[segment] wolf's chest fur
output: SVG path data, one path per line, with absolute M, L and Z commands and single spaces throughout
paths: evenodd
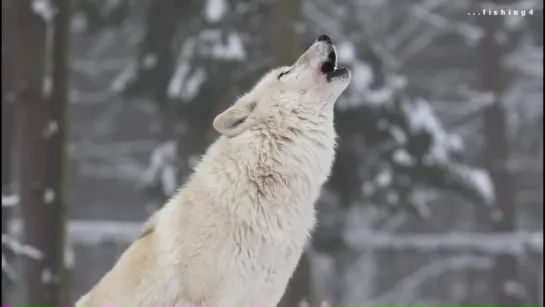
M 305 139 L 299 140 L 298 146 L 289 151 L 285 160 L 286 164 L 277 166 L 284 179 L 274 191 L 266 203 L 260 216 L 254 220 L 256 228 L 260 230 L 253 234 L 245 246 L 254 254 L 249 257 L 242 256 L 237 260 L 248 263 L 249 286 L 252 290 L 246 300 L 248 304 L 265 303 L 260 296 L 275 295 L 276 289 L 284 289 L 300 258 L 307 240 L 315 224 L 315 213 L 314 204 L 319 195 L 322 185 L 328 177 L 334 158 L 334 131 L 328 131 L 321 139 Z
M 274 152 L 274 148 L 259 154 L 269 155 L 258 161 L 250 159 L 260 155 L 252 154 L 247 158 L 229 159 L 231 152 L 224 151 L 226 147 L 219 143 L 211 148 L 195 172 L 200 176 L 193 178 L 177 198 L 185 209 L 178 211 L 183 215 L 192 214 L 200 219 L 192 223 L 185 223 L 184 233 L 197 233 L 197 236 L 210 238 L 186 247 L 194 248 L 195 244 L 202 245 L 201 253 L 206 255 L 219 274 L 229 280 L 233 287 L 229 291 L 233 298 L 233 303 L 246 305 L 265 304 L 279 299 L 302 254 L 306 242 L 315 224 L 315 215 L 314 204 L 319 195 L 321 187 L 329 174 L 334 157 L 334 132 L 332 128 L 321 135 L 322 139 L 300 138 L 294 147 L 283 147 L 281 152 Z M 171 241 L 169 250 L 179 250 L 181 261 L 188 257 L 179 243 L 193 240 L 182 236 L 178 242 Z M 172 223 L 184 224 L 178 219 Z M 184 195 L 192 195 L 189 199 Z
M 303 252 L 306 240 L 314 225 L 315 216 L 311 204 L 302 204 L 305 209 L 292 212 L 276 217 L 272 213 L 267 222 L 268 228 L 264 229 L 260 225 L 256 230 L 249 231 L 238 228 L 234 237 L 241 240 L 235 243 L 230 263 L 238 276 L 231 279 L 240 283 L 243 287 L 238 303 L 247 306 L 256 306 L 270 303 L 275 300 L 277 296 L 281 295 Z

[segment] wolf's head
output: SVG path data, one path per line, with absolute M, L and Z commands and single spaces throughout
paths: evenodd
M 303 53 L 293 65 L 274 69 L 268 73 L 256 84 L 252 90 L 243 96 L 228 109 L 216 117 L 213 124 L 215 129 L 222 134 L 228 136 L 235 136 L 261 123 L 273 123 L 277 125 L 286 126 L 282 121 L 293 121 L 294 116 L 288 116 L 295 114 L 299 120 L 311 119 L 316 116 L 332 115 L 334 103 L 349 84 L 351 77 L 350 71 L 346 68 L 337 68 L 337 56 L 335 48 L 330 38 L 322 34 L 307 51 Z

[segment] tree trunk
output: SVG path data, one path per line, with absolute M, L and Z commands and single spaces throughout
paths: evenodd
M 62 261 L 64 250 L 63 238 L 64 228 L 64 207 L 63 186 L 65 153 L 64 153 L 66 92 L 69 12 L 69 0 L 59 0 L 56 4 L 54 43 L 54 55 L 56 63 L 53 69 L 53 91 L 51 100 L 45 99 L 43 92 L 46 54 L 46 22 L 30 8 L 31 1 L 3 0 L 3 9 L 7 18 L 6 51 L 9 61 L 12 65 L 13 83 L 16 105 L 18 137 L 20 201 L 24 223 L 24 241 L 41 252 L 42 256 L 39 260 L 27 259 L 25 267 L 28 304 L 44 304 L 56 306 L 63 304 L 61 295 Z
M 191 9 L 188 3 L 181 4 L 181 2 L 174 0 L 150 1 L 146 17 L 147 29 L 142 44 L 139 57 L 139 70 L 138 74 L 139 78 L 130 87 L 129 92 L 136 92 L 142 88 L 146 88 L 145 83 L 151 84 L 152 92 L 152 96 L 158 107 L 161 127 L 160 128 L 160 138 L 162 142 L 166 142 L 171 141 L 174 137 L 174 126 L 177 120 L 175 111 L 167 96 L 167 89 L 176 64 L 176 59 L 171 46 L 177 31 L 178 25 L 182 18 L 182 14 Z M 145 63 L 146 57 L 152 56 L 157 59 L 157 63 L 150 68 Z
M 481 90 L 493 95 L 494 102 L 484 110 L 483 115 L 485 135 L 485 160 L 495 188 L 497 216 L 490 220 L 490 231 L 502 233 L 514 232 L 516 230 L 515 193 L 513 182 L 513 177 L 508 168 L 509 151 L 508 126 L 506 118 L 506 111 L 502 100 L 503 90 L 506 86 L 506 78 L 501 59 L 505 53 L 505 46 L 498 41 L 503 21 L 502 16 L 478 16 L 485 33 L 479 47 L 479 59 L 481 75 Z M 517 261 L 514 255 L 505 254 L 496 256 L 492 280 L 495 304 L 510 305 L 521 305 L 520 297 L 511 290 L 519 284 Z
M 2 196 L 6 195 L 10 195 L 14 193 L 12 185 L 13 181 L 12 171 L 13 159 L 13 135 L 14 131 L 13 126 L 14 123 L 13 118 L 14 114 L 13 109 L 13 96 L 10 92 L 11 90 L 10 77 L 7 63 L 3 52 L 2 57 Z M 11 213 L 11 208 L 9 208 L 2 206 L 2 234 L 7 233 L 7 227 Z M 9 280 L 2 278 L 2 305 L 7 304 L 8 296 Z M 5 18 L 2 19 L 2 46 L 5 46 L 5 29 L 4 22 Z M 11 263 L 11 256 L 7 259 L 7 261 Z
M 49 119 L 47 127 L 47 145 L 46 186 L 53 196 L 45 205 L 48 207 L 47 214 L 44 218 L 48 221 L 47 229 L 48 233 L 47 250 L 43 250 L 46 255 L 46 266 L 51 272 L 52 278 L 49 283 L 42 279 L 45 294 L 52 304 L 66 303 L 69 296 L 67 287 L 69 283 L 67 281 L 68 275 L 64 263 L 64 259 L 67 206 L 66 176 L 67 158 L 66 152 L 67 126 L 67 118 L 69 67 L 70 43 L 70 19 L 71 13 L 70 0 L 55 0 L 57 10 L 54 21 L 54 28 L 52 46 L 52 92 L 47 102 L 49 110 Z
M 301 0 L 278 0 L 273 4 L 272 13 L 272 46 L 276 65 L 290 65 L 296 60 L 300 52 L 299 39 L 299 35 L 296 30 L 297 24 L 300 20 L 301 12 Z M 283 307 L 295 307 L 304 299 L 310 299 L 311 291 L 311 286 L 310 265 L 307 253 L 303 254 L 295 271 L 287 286 L 286 291 L 279 305 Z
M 2 1 L 4 16 L 7 20 L 6 51 L 9 63 L 12 63 L 13 87 L 15 97 L 16 119 L 18 134 L 19 174 L 20 201 L 24 223 L 24 235 L 26 243 L 42 251 L 47 247 L 47 229 L 43 223 L 49 222 L 43 218 L 47 208 L 44 203 L 46 154 L 46 142 L 43 135 L 47 119 L 47 107 L 42 94 L 43 85 L 46 25 L 43 19 L 32 11 L 30 7 L 30 1 L 10 0 Z M 42 304 L 46 302 L 41 280 L 45 262 L 40 260 L 28 259 L 25 268 L 28 299 L 28 304 Z
M 273 5 L 272 22 L 273 38 L 271 41 L 273 45 L 272 48 L 274 53 L 274 57 L 277 65 L 291 65 L 298 58 L 300 51 L 300 36 L 297 32 L 297 26 L 300 22 L 301 14 L 301 0 L 277 0 Z M 280 20 L 283 22 L 278 22 Z

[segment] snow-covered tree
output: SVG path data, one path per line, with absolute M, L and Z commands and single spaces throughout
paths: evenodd
M 217 100 L 222 90 L 232 96 L 247 86 L 267 67 L 273 65 L 271 53 L 264 52 L 261 46 L 267 46 L 267 41 L 279 42 L 269 35 L 263 36 L 253 32 L 266 19 L 262 12 L 268 7 L 276 13 L 282 3 L 219 1 L 183 2 L 167 1 L 163 2 L 151 2 L 147 14 L 147 22 L 138 56 L 117 79 L 115 88 L 128 95 L 149 94 L 157 104 L 158 113 L 163 120 L 162 135 L 164 142 L 154 152 L 146 180 L 149 186 L 161 186 L 159 197 L 164 199 L 191 169 L 193 157 L 201 153 L 211 139 L 210 123 L 214 115 L 229 103 L 229 99 Z M 406 91 L 407 81 L 384 63 L 384 55 L 374 49 L 374 42 L 365 37 L 355 41 L 346 39 L 355 35 L 341 31 L 330 35 L 336 38 L 341 60 L 353 69 L 352 86 L 338 104 L 336 124 L 340 137 L 337 159 L 328 188 L 338 196 L 341 212 L 356 204 L 373 204 L 392 210 L 410 210 L 425 217 L 429 200 L 437 193 L 450 192 L 481 204 L 490 204 L 493 200 L 493 189 L 486 172 L 465 164 L 460 158 L 463 145 L 461 138 L 446 131 L 425 98 L 412 95 Z M 305 6 L 302 23 L 293 25 L 303 38 L 316 36 L 315 31 L 303 32 L 306 24 L 314 28 L 314 14 Z M 322 235 L 328 243 L 340 234 L 324 234 L 327 230 L 319 229 L 314 238 L 315 246 L 320 249 Z M 221 71 L 248 71 L 225 78 Z M 362 7 L 355 5 L 353 12 L 357 13 Z M 361 26 L 350 31 L 361 31 Z M 183 127 L 177 128 L 177 123 L 183 123 Z M 340 233 L 342 227 L 332 230 Z M 302 50 L 302 43 L 296 48 Z M 178 42 L 173 48 L 172 41 Z M 286 46 L 283 51 L 291 49 Z
M 3 228 L 2 239 L 2 267 L 5 274 L 13 275 L 8 262 L 9 254 L 32 256 L 24 262 L 25 280 L 28 297 L 27 303 L 58 305 L 65 300 L 62 292 L 64 272 L 63 260 L 65 243 L 64 238 L 66 180 L 64 171 L 66 166 L 66 114 L 68 97 L 70 4 L 70 0 L 42 1 L 2 1 L 2 15 L 6 25 L 3 49 L 3 63 L 9 66 L 10 89 L 14 106 L 18 137 L 17 160 L 10 158 L 7 163 L 13 164 L 17 161 L 18 176 L 17 181 L 21 212 L 24 222 L 24 242 L 32 247 L 18 244 Z
M 20 280 L 20 276 L 18 276 L 16 269 L 13 268 L 13 264 L 9 260 L 20 257 L 28 257 L 32 259 L 39 260 L 42 256 L 41 252 L 31 246 L 19 242 L 18 240 L 8 233 L 3 231 L 2 234 L 2 282 L 12 283 Z M 14 207 L 18 204 L 18 198 L 14 195 L 2 195 L 2 209 L 10 209 Z
M 407 232 L 422 218 L 433 217 L 418 224 L 421 231 L 482 230 L 490 226 L 476 217 L 481 214 L 488 219 L 498 214 L 497 194 L 481 154 L 484 147 L 481 114 L 497 97 L 480 89 L 476 50 L 486 33 L 475 17 L 470 16 L 472 1 L 423 0 L 402 2 L 394 0 L 370 1 L 347 1 L 340 5 L 330 0 L 297 1 L 236 1 L 232 0 L 182 1 L 110 1 L 80 0 L 72 30 L 98 35 L 91 38 L 94 51 L 108 49 L 110 58 L 92 57 L 84 72 L 88 77 L 108 79 L 104 96 L 123 96 L 123 101 L 108 99 L 129 109 L 131 102 L 154 113 L 157 123 L 150 128 L 159 140 L 150 154 L 147 171 L 143 166 L 131 171 L 136 175 L 143 173 L 140 181 L 158 206 L 181 184 L 204 149 L 216 136 L 211 129 L 212 118 L 252 84 L 268 67 L 287 61 L 319 34 L 327 33 L 335 40 L 341 64 L 349 66 L 353 74 L 353 83 L 337 104 L 336 127 L 340 135 L 335 166 L 320 203 L 327 203 L 327 210 L 319 208 L 320 222 L 313 238 L 313 249 L 345 271 L 332 278 L 339 303 L 343 294 L 343 279 L 395 286 L 376 297 L 379 302 L 405 298 L 422 303 L 416 292 L 447 271 L 477 271 L 457 279 L 456 297 L 469 300 L 490 288 L 487 268 L 493 262 L 471 254 L 515 253 L 499 239 L 516 240 L 515 249 L 520 251 L 529 239 L 516 234 L 501 236 L 475 234 L 475 239 L 441 234 L 412 237 L 382 232 L 371 235 L 355 231 L 350 235 L 344 233 L 348 224 L 370 224 L 368 231 L 386 231 L 371 218 L 353 221 L 353 211 L 379 212 L 389 218 L 387 231 Z M 537 18 L 525 18 L 524 23 L 508 17 L 510 45 L 518 46 L 504 58 L 505 64 L 517 72 L 505 94 L 509 124 L 513 128 L 517 158 L 508 164 L 517 169 L 534 166 L 537 174 L 542 166 L 532 151 L 541 151 L 542 134 L 532 132 L 542 124 L 542 105 L 536 102 L 542 98 L 542 70 L 539 66 L 543 43 L 530 38 L 529 23 L 540 23 Z M 410 267 L 415 271 L 398 282 L 372 280 L 373 271 L 382 276 L 398 269 L 386 259 L 377 256 L 385 250 L 391 254 L 409 251 L 443 258 L 421 267 L 418 261 Z M 312 270 L 307 265 L 294 276 L 303 292 L 308 291 Z M 359 271 L 351 275 L 350 256 L 355 254 L 370 272 L 364 279 Z M 365 240 L 374 252 L 357 250 L 352 242 Z M 538 188 L 528 192 L 536 204 L 543 204 Z M 442 253 L 462 253 L 467 256 L 447 257 Z M 116 43 L 131 50 L 122 52 L 115 47 Z M 367 287 L 366 298 L 374 294 L 372 287 Z M 529 214 L 539 227 L 537 214 Z M 435 302 L 437 298 L 426 298 L 426 302 Z M 481 280 L 488 285 L 479 288 Z M 517 185 L 527 185 L 528 180 Z

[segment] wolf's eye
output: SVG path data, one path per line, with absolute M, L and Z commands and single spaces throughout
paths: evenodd
M 283 72 L 279 74 L 278 79 L 279 81 L 281 77 L 291 72 L 291 70 L 289 70 L 284 72 Z

